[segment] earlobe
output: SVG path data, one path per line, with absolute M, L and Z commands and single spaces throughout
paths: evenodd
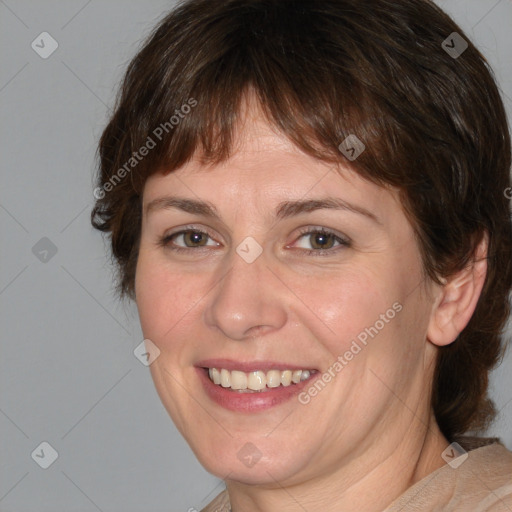
M 440 287 L 439 294 L 434 302 L 427 334 L 427 339 L 436 346 L 445 346 L 456 340 L 459 335 L 469 322 L 476 308 L 485 280 L 487 269 L 488 236 L 485 232 L 476 249 L 474 257 L 467 267 L 445 280 L 445 284 Z

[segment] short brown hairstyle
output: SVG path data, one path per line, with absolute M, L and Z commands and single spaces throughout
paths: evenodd
M 254 92 L 268 121 L 306 153 L 327 162 L 348 164 L 363 177 L 379 185 L 398 187 L 404 210 L 414 228 L 426 275 L 437 283 L 465 267 L 473 259 L 476 246 L 486 231 L 489 235 L 488 270 L 484 287 L 470 322 L 454 343 L 439 350 L 431 402 L 440 428 L 449 441 L 469 431 L 483 430 L 495 414 L 487 395 L 488 373 L 502 358 L 505 324 L 510 312 L 509 295 L 512 285 L 512 227 L 506 190 L 510 190 L 511 147 L 506 115 L 495 81 L 484 58 L 452 20 L 430 0 L 189 0 L 182 3 L 162 20 L 129 65 L 113 113 L 99 144 L 99 173 L 92 219 L 93 226 L 110 235 L 112 254 L 118 266 L 120 295 L 134 297 L 134 281 L 141 225 L 141 197 L 146 178 L 160 169 L 170 173 L 200 153 L 202 162 L 222 162 L 232 153 L 233 132 L 244 94 Z M 352 133 L 365 143 L 366 149 L 355 161 L 348 162 L 338 148 L 341 142 Z M 460 55 L 446 50 L 455 47 L 454 31 L 469 45 Z

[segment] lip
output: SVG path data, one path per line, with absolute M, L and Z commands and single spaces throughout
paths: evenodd
M 206 365 L 204 361 L 196 367 L 197 373 L 206 394 L 214 403 L 230 411 L 241 413 L 255 413 L 267 410 L 285 403 L 298 395 L 306 386 L 310 386 L 321 373 L 317 372 L 308 379 L 297 384 L 291 384 L 287 387 L 281 386 L 274 388 L 269 388 L 264 391 L 251 393 L 241 393 L 215 384 L 209 379 L 207 368 L 223 368 L 228 370 L 237 369 L 248 372 L 260 370 L 283 369 L 309 369 L 281 363 L 260 362 L 256 363 L 236 363 L 226 364 L 227 360 L 222 360 L 223 364 L 219 364 L 220 360 L 209 360 Z

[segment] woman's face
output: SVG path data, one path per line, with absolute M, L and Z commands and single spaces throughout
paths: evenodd
M 434 348 L 425 341 L 432 305 L 425 288 L 419 251 L 410 225 L 401 208 L 396 192 L 366 182 L 346 166 L 338 169 L 302 153 L 283 136 L 276 134 L 254 110 L 238 133 L 236 151 L 227 162 L 206 168 L 194 160 L 169 175 L 156 174 L 149 178 L 144 188 L 142 232 L 136 275 L 136 298 L 144 335 L 161 351 L 150 367 L 159 396 L 176 425 L 206 469 L 218 476 L 249 483 L 296 483 L 339 468 L 365 454 L 366 458 L 393 451 L 419 421 L 429 421 L 429 392 Z M 208 368 L 217 368 L 214 377 L 219 385 L 210 380 Z

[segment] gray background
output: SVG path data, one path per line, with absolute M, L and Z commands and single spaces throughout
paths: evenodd
M 133 350 L 143 339 L 133 304 L 120 305 L 113 294 L 110 265 L 101 236 L 89 226 L 89 213 L 91 208 L 96 145 L 114 100 L 115 86 L 143 38 L 174 2 L 166 0 L 123 1 L 119 0 L 28 1 L 0 0 L 1 75 L 0 80 L 0 131 L 2 182 L 0 193 L 0 223 L 2 242 L 0 249 L 0 296 L 2 339 L 0 415 L 1 443 L 0 511 L 32 512 L 53 511 L 186 511 L 192 507 L 199 509 L 221 490 L 223 483 L 203 470 L 174 427 L 157 396 L 148 369 L 134 357 Z M 488 58 L 501 86 L 509 114 L 512 118 L 512 0 L 446 0 L 437 2 L 451 14 Z M 512 355 L 509 351 L 505 361 L 492 377 L 493 396 L 501 413 L 490 433 L 501 436 L 508 448 L 512 450 Z M 45 30 L 58 42 L 58 48 L 47 60 L 40 57 L 30 45 Z M 57 460 L 45 471 L 30 456 L 44 440 L 59 453 Z

